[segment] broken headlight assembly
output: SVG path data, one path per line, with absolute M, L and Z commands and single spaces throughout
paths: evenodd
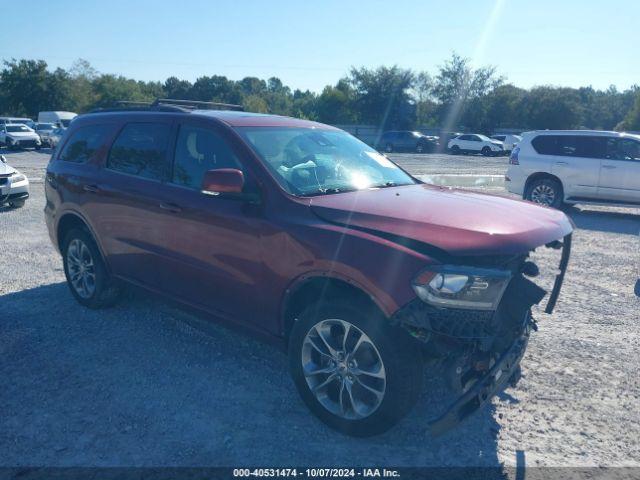
M 440 265 L 423 270 L 414 280 L 412 284 L 414 290 L 420 299 L 426 303 L 437 307 L 479 310 L 495 310 L 500 302 L 503 294 L 513 275 L 510 271 L 451 265 Z

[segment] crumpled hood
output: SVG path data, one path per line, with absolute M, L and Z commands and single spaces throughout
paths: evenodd
M 314 197 L 311 201 L 311 208 L 321 218 L 330 222 L 393 237 L 400 237 L 424 243 L 455 256 L 496 255 L 522 254 L 542 245 L 562 238 L 573 230 L 572 224 L 564 213 L 527 202 L 484 194 L 429 185 L 411 185 L 400 187 L 366 190 Z

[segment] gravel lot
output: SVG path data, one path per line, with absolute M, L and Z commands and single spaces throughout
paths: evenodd
M 524 379 L 460 427 L 440 438 L 432 439 L 424 428 L 438 405 L 425 394 L 410 416 L 384 436 L 354 440 L 331 431 L 313 417 L 302 404 L 287 373 L 286 358 L 279 349 L 183 311 L 156 298 L 138 294 L 110 310 L 95 312 L 77 306 L 64 283 L 61 261 L 50 244 L 43 219 L 43 173 L 49 154 L 45 152 L 6 153 L 9 163 L 26 173 L 32 182 L 32 196 L 22 210 L 0 210 L 0 465 L 94 466 L 311 465 L 388 465 L 405 466 L 492 465 L 563 466 L 640 466 L 640 383 L 637 371 L 640 364 L 639 299 L 632 293 L 640 268 L 639 250 L 640 210 L 605 208 L 571 209 L 570 214 L 577 226 L 573 254 L 561 299 L 553 316 L 538 315 L 541 330 L 533 337 L 523 363 Z M 425 175 L 442 173 L 503 174 L 507 158 L 462 157 L 400 154 L 391 156 L 412 173 Z M 539 255 L 543 270 L 558 261 L 551 251 Z M 432 385 L 438 399 L 446 398 L 439 385 Z

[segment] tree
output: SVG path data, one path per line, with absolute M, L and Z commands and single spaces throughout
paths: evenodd
M 193 87 L 191 83 L 184 80 L 179 80 L 177 77 L 173 76 L 166 79 L 163 85 L 163 90 L 167 98 L 175 99 L 179 99 L 186 100 L 191 99 L 191 91 Z
M 354 110 L 355 94 L 347 79 L 343 79 L 338 82 L 336 86 L 326 86 L 317 101 L 317 117 L 319 121 L 331 124 L 351 124 L 357 122 L 356 114 Z
M 523 112 L 528 122 L 527 128 L 538 129 L 572 129 L 580 127 L 580 122 L 582 114 L 579 95 L 575 89 L 546 86 L 532 88 L 528 93 L 524 102 Z
M 415 78 L 413 72 L 395 66 L 390 68 L 386 67 L 380 67 L 374 71 L 364 68 L 357 69 L 353 68 L 350 73 L 349 82 L 355 93 L 355 100 L 354 105 L 358 112 L 359 119 L 364 123 L 376 125 L 383 129 L 398 128 L 408 128 L 414 125 L 416 112 L 415 103 L 409 92 L 413 86 Z
M 440 67 L 438 74 L 435 78 L 432 93 L 439 103 L 440 115 L 440 121 L 447 131 L 462 122 L 466 125 L 477 128 L 487 124 L 483 117 L 486 113 L 486 105 L 481 99 L 504 82 L 503 77 L 497 76 L 495 67 L 490 66 L 473 69 L 468 59 L 462 58 L 454 52 L 451 58 Z
M 635 102 L 633 107 L 628 113 L 625 118 L 620 124 L 616 126 L 616 130 L 640 131 L 640 90 L 638 90 L 635 98 Z

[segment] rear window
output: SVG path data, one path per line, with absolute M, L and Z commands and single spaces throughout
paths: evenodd
M 113 170 L 150 179 L 159 180 L 164 179 L 168 171 L 167 154 L 167 149 L 170 133 L 170 128 L 169 124 L 153 123 L 130 123 L 124 127 L 113 144 L 108 158 L 107 167 Z
M 59 160 L 76 163 L 82 163 L 87 162 L 104 143 L 108 132 L 108 126 L 104 125 L 90 125 L 92 126 L 81 127 L 74 132 L 66 143 L 58 158 Z

